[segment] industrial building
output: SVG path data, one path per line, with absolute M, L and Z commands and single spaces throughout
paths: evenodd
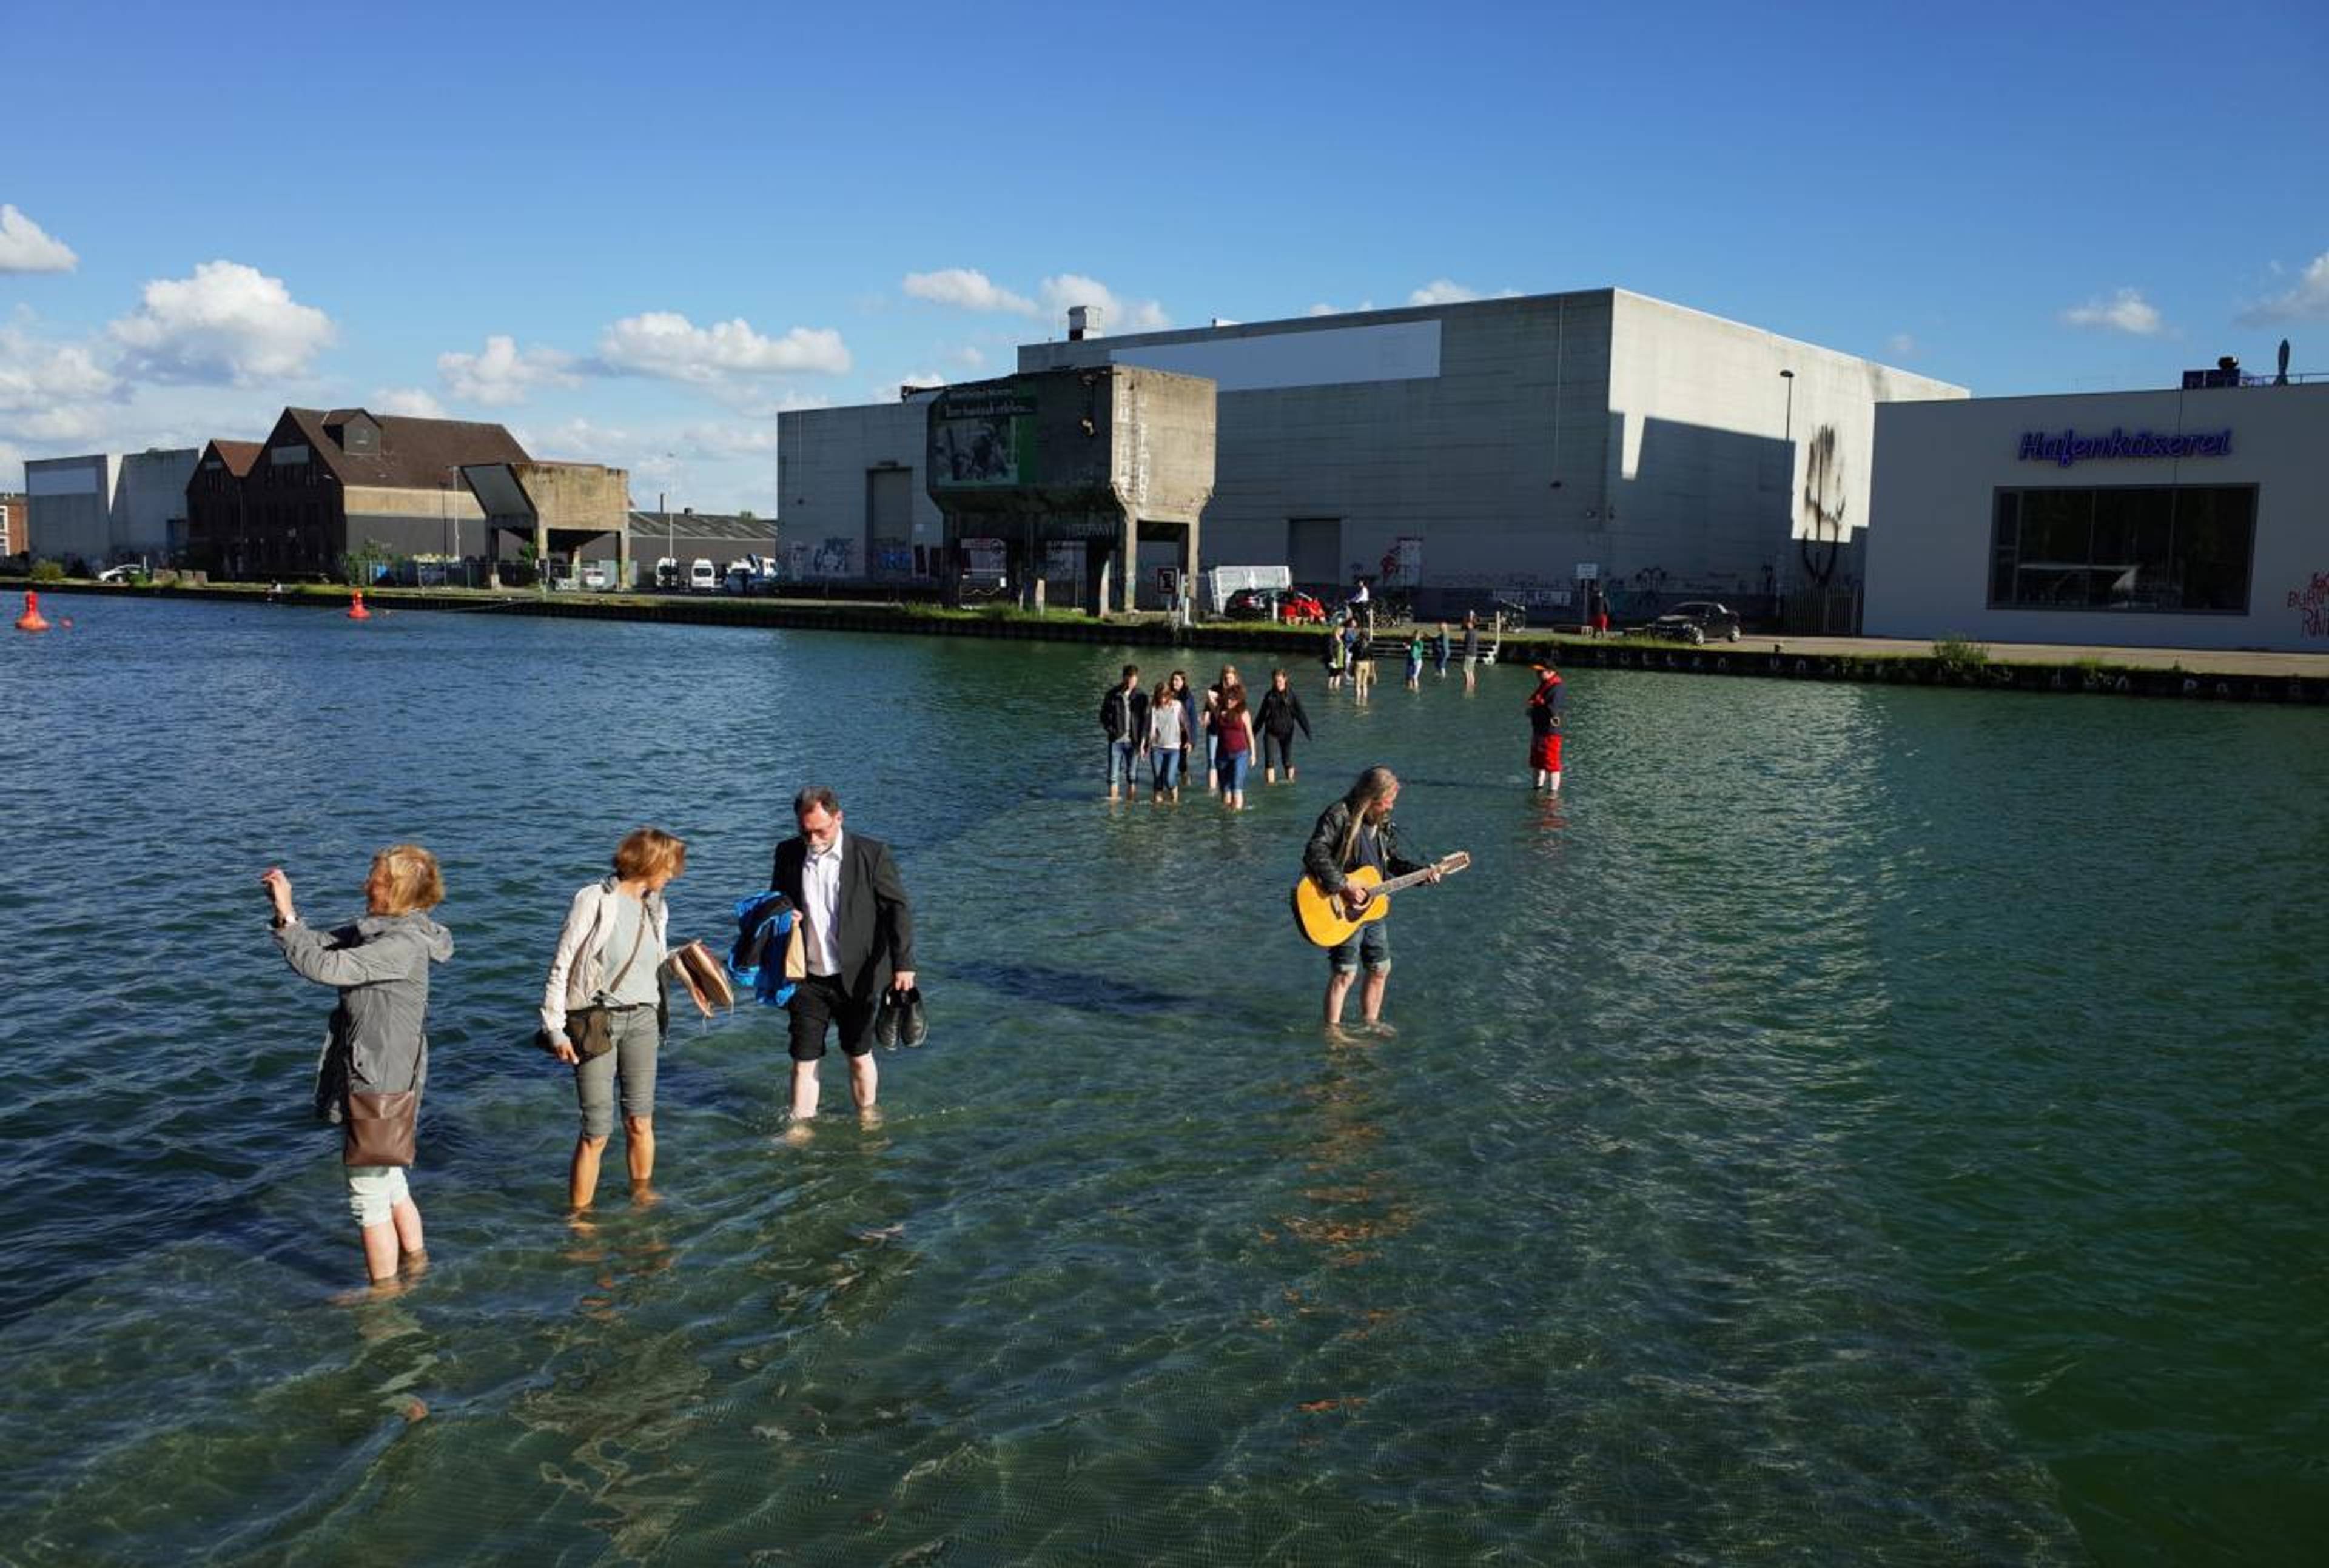
M 1891 406 L 1877 411 L 1877 470 L 1862 627 L 1872 635 L 2023 643 L 2329 653 L 2329 383 L 2243 384 L 2152 390 L 1989 399 Z
M 527 462 L 527 455 L 504 427 L 495 424 L 372 414 L 362 408 L 326 411 L 288 408 L 254 452 L 244 443 L 212 442 L 179 484 L 189 510 L 188 565 L 235 576 L 340 575 L 349 556 L 461 558 L 485 552 L 484 511 L 457 473 L 464 465 Z
M 1629 292 L 1608 288 L 1113 337 L 1093 333 L 1019 349 L 1021 372 L 1131 365 L 1205 379 L 1217 388 L 1216 488 L 1203 513 L 1202 566 L 1286 564 L 1297 583 L 1328 587 L 1365 578 L 1408 590 L 1427 614 L 1502 596 L 1558 611 L 1603 591 L 1621 618 L 1680 597 L 1711 596 L 1769 617 L 1786 596 L 1855 584 L 1868 524 L 1876 407 L 1897 400 L 1964 399 L 1965 389 Z M 943 543 L 937 507 L 879 510 L 883 497 L 927 491 L 926 471 L 883 482 L 875 475 L 925 465 L 926 394 L 896 407 L 799 411 L 779 416 L 779 463 L 786 525 L 845 540 L 900 540 L 894 562 L 929 569 L 928 545 Z
M 158 564 L 177 560 L 187 544 L 186 484 L 195 469 L 196 449 L 154 449 L 129 455 L 99 454 L 27 461 L 24 466 L 30 533 L 39 541 L 36 553 L 42 559 L 80 563 L 93 571 L 116 562 L 143 559 Z

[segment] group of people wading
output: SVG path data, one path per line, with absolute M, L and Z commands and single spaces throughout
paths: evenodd
M 346 1191 L 372 1285 L 389 1288 L 427 1268 L 421 1216 L 404 1173 L 416 1159 L 419 1103 L 427 1075 L 426 1017 L 431 965 L 452 958 L 452 934 L 429 915 L 445 896 L 437 859 L 419 844 L 395 844 L 376 854 L 364 886 L 366 915 L 329 932 L 304 925 L 294 906 L 290 879 L 278 868 L 263 874 L 277 946 L 296 973 L 339 991 L 316 1078 L 316 1113 L 341 1127 Z M 542 996 L 540 1040 L 556 1060 L 571 1067 L 581 1126 L 569 1168 L 569 1205 L 580 1214 L 592 1205 L 618 1097 L 633 1197 L 651 1199 L 656 1068 L 665 1017 L 665 976 L 674 966 L 665 888 L 686 869 L 685 841 L 655 827 L 640 827 L 618 844 L 608 874 L 575 892 L 558 935 Z M 844 830 L 843 810 L 831 789 L 813 786 L 794 798 L 797 834 L 776 847 L 770 888 L 788 900 L 798 928 L 800 972 L 787 1000 L 792 1126 L 804 1131 L 819 1109 L 818 1064 L 837 1031 L 859 1116 L 874 1120 L 879 1073 L 872 1052 L 877 1038 L 894 1038 L 901 1018 L 912 1028 L 919 1009 L 911 906 L 884 843 Z
M 1144 689 L 1138 665 L 1127 663 L 1100 701 L 1098 722 L 1108 739 L 1108 800 L 1137 799 L 1142 759 L 1147 759 L 1153 803 L 1176 803 L 1202 742 L 1208 793 L 1219 793 L 1227 810 L 1244 810 L 1246 782 L 1257 751 L 1260 752 L 1266 784 L 1295 781 L 1294 737 L 1311 737 L 1310 720 L 1284 669 L 1275 670 L 1258 705 L 1251 705 L 1235 665 L 1223 664 L 1218 680 L 1200 695 L 1179 669 L 1149 690 Z

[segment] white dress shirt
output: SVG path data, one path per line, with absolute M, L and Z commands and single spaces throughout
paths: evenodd
M 802 887 L 805 903 L 805 956 L 810 974 L 827 976 L 838 974 L 839 967 L 836 935 L 839 878 L 844 834 L 836 831 L 831 845 L 825 852 L 806 852 L 802 873 Z

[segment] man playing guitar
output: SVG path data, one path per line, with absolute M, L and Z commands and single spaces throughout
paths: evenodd
M 1340 898 L 1353 917 L 1374 897 L 1368 887 L 1353 884 L 1346 874 L 1361 866 L 1370 866 L 1385 877 L 1423 872 L 1428 882 L 1441 880 L 1440 871 L 1404 854 L 1390 814 L 1401 785 L 1390 768 L 1377 765 L 1363 773 L 1344 797 L 1330 805 L 1317 819 L 1304 854 L 1304 869 L 1322 891 Z M 1368 973 L 1361 1000 L 1363 1020 L 1378 1024 L 1391 965 L 1387 922 L 1376 919 L 1329 951 L 1330 975 L 1325 996 L 1325 1022 L 1331 1028 L 1340 1025 L 1344 1001 L 1363 962 Z

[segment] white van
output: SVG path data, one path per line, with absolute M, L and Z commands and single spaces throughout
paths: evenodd
M 711 592 L 718 589 L 720 579 L 713 562 L 708 559 L 697 558 L 690 565 L 688 585 L 691 592 Z

